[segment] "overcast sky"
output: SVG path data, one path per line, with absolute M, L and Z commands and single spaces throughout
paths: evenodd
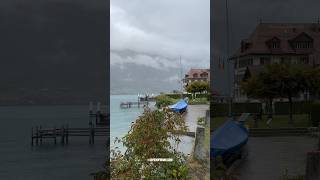
M 181 55 L 184 70 L 191 67 L 209 68 L 210 60 L 210 0 L 144 0 L 111 0 L 110 34 L 111 54 L 111 65 L 115 64 L 132 63 L 149 66 L 156 68 L 160 68 L 179 67 L 179 58 Z M 124 52 L 132 52 L 126 56 L 120 55 Z
M 103 103 L 110 95 L 107 95 L 109 83 L 106 83 L 108 79 L 107 57 L 108 41 L 108 22 L 109 18 L 107 15 L 109 10 L 107 1 L 103 0 L 27 0 L 0 0 L 0 69 L 0 104 L 72 104 L 86 104 L 90 101 L 96 101 L 101 98 Z

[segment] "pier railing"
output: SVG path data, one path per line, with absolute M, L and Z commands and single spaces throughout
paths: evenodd
M 40 127 L 42 126 L 37 126 L 31 130 L 31 145 L 41 145 L 44 140 L 47 139 L 53 139 L 54 144 L 57 144 L 57 139 L 60 139 L 60 143 L 63 144 L 68 144 L 69 142 L 69 137 L 88 137 L 89 141 L 89 144 L 94 144 L 95 137 L 99 136 L 108 137 L 109 135 L 109 128 L 105 127 L 98 127 L 78 128 L 70 128 L 66 125 L 67 126 L 63 126 L 60 128 L 50 128 L 52 129 L 44 128 Z

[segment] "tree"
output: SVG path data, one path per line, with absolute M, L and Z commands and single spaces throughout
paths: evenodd
M 209 83 L 206 81 L 195 81 L 191 82 L 186 88 L 186 91 L 193 94 L 193 97 L 195 97 L 195 94 L 198 93 L 208 92 L 210 91 L 209 87 Z
M 309 94 L 310 95 L 315 96 L 315 97 L 319 95 L 320 89 L 320 68 L 304 67 L 304 68 L 301 72 L 301 77 L 299 81 L 300 87 L 304 92 Z
M 304 78 L 303 77 L 300 69 L 296 67 L 282 64 L 276 64 L 277 67 L 278 65 L 278 71 L 280 71 L 276 74 L 279 82 L 280 82 L 279 92 L 281 97 L 287 98 L 289 102 L 289 124 L 293 125 L 293 97 L 295 97 L 299 95 L 302 91 L 302 87 L 300 84 L 300 80 Z
M 320 90 L 320 70 L 317 68 L 310 68 L 285 64 L 274 63 L 266 66 L 265 70 L 254 76 L 242 82 L 241 86 L 243 91 L 250 97 L 261 99 L 268 99 L 269 102 L 269 111 L 273 100 L 273 99 L 279 97 L 283 98 L 287 98 L 289 103 L 289 119 L 288 123 L 293 125 L 293 98 L 306 91 L 310 92 L 314 94 L 318 94 Z M 269 112 L 271 116 L 270 110 Z
M 167 95 L 163 94 L 156 96 L 155 101 L 156 99 L 156 104 L 154 105 L 158 108 L 162 108 L 173 104 L 176 103 L 177 100 L 169 97 Z
M 242 89 L 244 93 L 246 93 L 248 97 L 258 99 L 260 99 L 267 102 L 267 108 L 269 113 L 269 117 L 272 118 L 272 105 L 273 99 L 279 97 L 279 91 L 280 83 L 277 79 L 277 73 L 278 67 L 274 66 L 270 67 L 272 66 L 268 67 L 263 71 L 256 75 L 252 76 L 250 74 L 250 78 L 247 79 L 241 82 L 241 89 Z

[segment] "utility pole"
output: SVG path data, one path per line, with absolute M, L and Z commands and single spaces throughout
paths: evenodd
M 182 70 L 182 66 L 181 55 L 180 57 L 180 85 L 181 99 L 183 99 L 183 83 Z
M 231 117 L 232 117 L 232 100 L 231 83 L 230 67 L 229 60 L 229 49 L 230 47 L 229 43 L 230 39 L 229 33 L 229 15 L 228 0 L 225 0 L 226 16 L 226 60 L 228 68 L 228 72 L 227 70 L 228 76 L 228 88 L 229 92 L 228 105 L 228 116 Z

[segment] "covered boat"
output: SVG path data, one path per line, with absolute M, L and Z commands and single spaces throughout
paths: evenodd
M 176 112 L 181 113 L 185 112 L 187 108 L 188 105 L 186 100 L 182 99 L 178 101 L 178 102 L 174 104 L 169 106 L 170 109 Z
M 224 161 L 229 158 L 236 154 L 239 155 L 239 153 L 241 153 L 243 146 L 247 143 L 248 139 L 248 130 L 244 127 L 242 123 L 235 121 L 234 120 L 230 118 L 224 124 L 214 131 L 212 135 L 211 136 L 211 141 L 210 156 L 211 158 L 215 158 L 219 156 L 221 156 Z

